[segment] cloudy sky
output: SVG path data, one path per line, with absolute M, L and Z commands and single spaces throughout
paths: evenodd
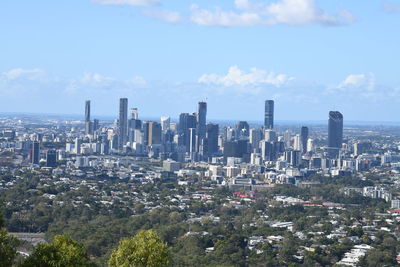
M 92 114 L 117 116 L 119 97 L 129 97 L 129 107 L 137 107 L 142 117 L 155 117 L 166 115 L 177 117 L 180 112 L 194 112 L 198 101 L 208 100 L 208 118 L 237 120 L 242 119 L 255 121 L 263 119 L 263 103 L 265 99 L 274 99 L 276 103 L 276 120 L 325 120 L 329 110 L 340 110 L 347 120 L 372 121 L 400 121 L 400 0 L 251 0 L 222 0 L 218 1 L 174 0 L 70 0 L 66 1 L 42 0 L 5 0 L 0 2 L 0 112 L 20 112 L 74 114 L 83 114 L 85 99 L 92 99 Z

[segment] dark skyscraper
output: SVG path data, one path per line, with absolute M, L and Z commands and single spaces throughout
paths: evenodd
M 148 122 L 148 145 L 162 144 L 161 143 L 161 134 L 162 132 L 160 123 L 151 121 L 152 122 Z
M 40 143 L 38 141 L 34 141 L 32 144 L 31 155 L 31 160 L 32 164 L 39 164 L 40 158 Z
M 206 132 L 206 121 L 207 107 L 207 103 L 205 102 L 199 102 L 198 104 L 197 123 L 197 133 L 199 141 L 199 144 L 205 138 Z
M 218 144 L 219 129 L 219 125 L 217 124 L 208 123 L 206 127 L 206 137 L 205 154 L 209 156 L 211 156 L 219 151 Z
M 119 112 L 118 131 L 118 148 L 121 152 L 123 147 L 126 143 L 128 139 L 127 136 L 128 136 L 128 132 L 127 127 L 128 129 L 128 118 L 127 120 L 128 114 L 128 99 L 126 98 L 120 98 Z
M 91 124 L 90 117 L 90 100 L 87 100 L 85 103 L 85 134 L 91 134 L 92 122 Z
M 178 129 L 178 133 L 183 136 L 183 143 L 186 147 L 186 152 L 190 152 L 190 146 L 189 148 L 190 142 L 190 136 L 189 129 L 192 128 L 196 128 L 197 126 L 197 120 L 196 115 L 187 113 L 181 113 L 180 115 Z
M 265 118 L 264 123 L 265 129 L 273 129 L 274 125 L 274 101 L 272 100 L 266 100 L 265 103 Z
M 302 147 L 302 152 L 304 155 L 307 151 L 307 143 L 309 131 L 308 127 L 304 126 L 301 129 L 301 133 L 300 135 Z
M 328 130 L 328 147 L 329 155 L 332 157 L 337 157 L 339 154 L 339 149 L 341 148 L 343 140 L 343 115 L 338 111 L 330 111 L 329 113 Z
M 55 150 L 48 150 L 46 154 L 46 167 L 56 167 L 57 165 L 57 155 Z

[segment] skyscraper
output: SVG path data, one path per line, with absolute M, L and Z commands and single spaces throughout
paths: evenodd
M 274 125 L 274 101 L 272 100 L 266 100 L 265 103 L 265 118 L 264 123 L 265 129 L 273 129 Z
M 219 129 L 219 125 L 217 124 L 208 123 L 206 127 L 206 140 L 207 140 L 205 148 L 205 153 L 207 156 L 211 156 L 219 151 L 218 144 Z
M 160 123 L 152 121 L 151 121 L 149 122 L 148 123 L 148 145 L 162 144 L 161 143 L 161 136 L 162 128 Z
M 160 122 L 161 120 L 162 131 L 166 131 L 170 129 L 170 117 L 168 116 L 162 116 Z
M 85 103 L 85 134 L 91 134 L 92 130 L 92 124 L 90 120 L 90 100 L 87 100 Z
M 128 139 L 127 137 L 128 135 L 128 118 L 127 120 L 128 112 L 128 99 L 126 98 L 120 98 L 119 112 L 118 131 L 118 148 L 121 152 L 123 147 L 126 143 Z
M 339 154 L 339 149 L 341 148 L 343 140 L 343 115 L 338 111 L 330 111 L 329 113 L 328 128 L 328 151 L 330 156 L 333 157 L 337 157 Z
M 199 141 L 199 144 L 205 138 L 206 132 L 206 123 L 207 107 L 207 103 L 205 102 L 199 102 L 198 104 L 197 123 L 197 133 Z
M 303 154 L 307 152 L 307 143 L 309 131 L 308 127 L 304 126 L 302 127 L 301 128 L 301 135 L 300 133 L 302 148 L 302 152 Z
M 46 167 L 56 167 L 57 165 L 57 154 L 55 150 L 48 150 L 46 154 Z
M 38 141 L 34 141 L 32 144 L 31 155 L 31 163 L 34 164 L 39 164 L 40 158 L 40 143 Z

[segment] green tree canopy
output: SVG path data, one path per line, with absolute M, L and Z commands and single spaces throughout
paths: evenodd
M 155 231 L 151 230 L 144 231 L 140 231 L 134 236 L 130 238 L 126 238 L 120 241 L 118 248 L 113 251 L 109 261 L 109 266 L 112 267 L 159 267 L 168 265 L 171 261 L 167 246 L 161 239 Z
M 0 228 L 0 267 L 5 267 L 12 266 L 12 264 L 16 256 L 17 252 L 16 247 L 17 249 L 18 243 L 19 243 L 17 239 L 12 236 L 8 234 L 7 230 L 4 228 Z
M 52 243 L 47 243 L 39 244 L 32 254 L 20 265 L 23 267 L 50 267 L 73 266 L 80 266 L 84 267 L 95 266 L 90 260 L 83 245 L 76 241 L 71 238 L 64 235 L 56 235 Z

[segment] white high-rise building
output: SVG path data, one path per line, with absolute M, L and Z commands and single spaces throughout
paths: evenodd
M 295 151 L 296 150 L 302 151 L 302 147 L 301 138 L 300 134 L 296 134 L 294 138 L 294 143 L 293 147 Z
M 270 129 L 268 129 L 264 131 L 264 137 L 265 141 L 269 142 L 273 142 L 276 141 L 276 132 Z
M 307 152 L 312 152 L 314 149 L 314 140 L 310 138 L 307 140 Z
M 170 117 L 168 116 L 162 116 L 160 122 L 161 120 L 161 124 L 162 130 L 163 132 L 170 129 Z

